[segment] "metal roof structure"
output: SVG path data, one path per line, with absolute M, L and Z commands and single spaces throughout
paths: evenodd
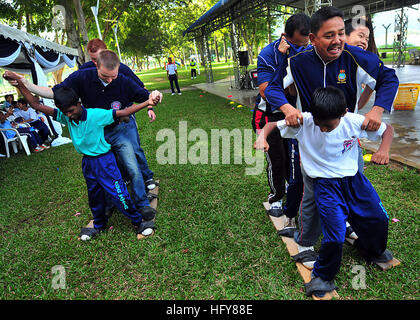
M 224 0 L 220 0 L 211 8 L 184 31 L 183 36 L 188 35 L 194 38 L 209 34 L 216 30 L 229 25 L 234 21 L 252 12 L 263 14 L 269 5 L 273 12 L 283 13 L 280 8 L 284 6 L 296 9 L 298 11 L 305 11 L 313 0 Z M 363 6 L 366 10 L 365 14 L 371 14 L 398 9 L 399 8 L 420 4 L 420 0 L 384 0 L 380 1 L 376 0 L 331 0 L 325 1 L 342 10 L 346 18 L 353 16 L 357 13 L 352 13 L 352 9 L 356 6 Z
M 208 42 L 208 38 L 211 33 L 224 27 L 230 27 L 230 33 L 235 81 L 235 87 L 239 88 L 243 88 L 245 83 L 249 83 L 249 81 L 245 81 L 248 77 L 247 67 L 242 68 L 239 62 L 239 38 L 238 27 L 248 14 L 252 14 L 265 19 L 269 17 L 276 17 L 280 15 L 288 15 L 299 12 L 305 12 L 308 16 L 312 16 L 315 11 L 324 6 L 334 6 L 342 10 L 345 19 L 373 14 L 392 10 L 401 9 L 401 13 L 396 17 L 395 24 L 395 29 L 398 30 L 398 36 L 393 45 L 393 65 L 397 67 L 405 65 L 405 58 L 406 42 L 408 18 L 406 13 L 404 13 L 404 8 L 419 4 L 420 0 L 305 0 L 220 0 L 216 4 L 200 17 L 184 31 L 183 35 L 191 39 L 197 39 L 200 45 L 208 83 L 212 83 L 213 79 L 211 63 L 211 54 Z M 286 11 L 287 8 L 292 8 L 293 10 Z

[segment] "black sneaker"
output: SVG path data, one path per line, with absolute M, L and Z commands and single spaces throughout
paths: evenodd
M 85 228 L 82 228 L 80 233 L 79 236 L 80 240 L 84 241 L 88 241 L 103 231 L 104 229 L 89 228 L 83 227 Z
M 326 293 L 335 290 L 339 288 L 335 286 L 335 284 L 333 280 L 327 281 L 323 280 L 319 277 L 316 277 L 311 279 L 311 281 L 305 284 L 305 293 L 307 297 L 309 297 L 313 295 L 320 298 L 324 297 Z M 311 272 L 311 277 L 313 277 L 313 275 Z
M 139 211 L 145 221 L 150 221 L 154 219 L 157 212 L 155 209 L 149 206 L 148 206 L 141 208 L 140 211 Z
M 160 185 L 152 178 L 153 179 L 150 179 L 146 181 L 145 180 L 145 184 L 147 191 L 150 191 L 154 189 L 158 186 Z
M 140 234 L 144 236 L 148 236 L 152 234 L 153 234 L 153 230 L 157 228 L 156 227 L 154 221 L 142 221 L 139 226 L 136 227 L 136 234 Z

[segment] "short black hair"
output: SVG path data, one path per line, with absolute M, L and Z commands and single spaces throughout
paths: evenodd
M 313 93 L 311 98 L 310 111 L 314 119 L 325 120 L 331 120 L 339 118 L 345 113 L 347 106 L 346 98 L 342 90 L 336 87 L 332 86 L 328 86 L 324 88 L 317 88 Z
M 287 19 L 285 26 L 285 33 L 289 38 L 293 37 L 293 36 L 296 31 L 300 33 L 301 35 L 305 36 L 309 35 L 310 29 L 310 19 L 306 14 L 302 13 L 298 13 L 293 15 Z
M 335 17 L 339 17 L 343 18 L 343 14 L 341 10 L 333 6 L 326 6 L 318 10 L 312 15 L 311 20 L 311 33 L 315 34 L 319 31 L 322 26 L 323 23 L 328 20 Z
M 12 97 L 13 101 L 14 99 L 14 95 L 12 94 L 6 94 L 4 97 L 7 102 L 7 98 L 9 97 Z
M 54 102 L 57 108 L 62 112 L 66 111 L 69 107 L 77 105 L 79 101 L 79 97 L 73 89 L 68 87 L 62 86 L 61 86 L 54 90 Z
M 27 103 L 26 99 L 22 98 L 20 98 L 16 101 L 21 104 L 26 105 Z
M 353 21 L 353 17 L 352 19 L 348 19 L 344 22 L 345 26 L 345 32 L 348 37 L 354 30 Z M 370 22 L 365 19 L 361 18 L 358 18 L 357 20 L 357 24 L 366 26 L 369 30 L 372 30 L 372 26 Z

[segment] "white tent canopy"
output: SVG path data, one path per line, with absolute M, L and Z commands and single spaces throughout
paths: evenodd
M 20 30 L 1 24 L 0 25 L 0 67 L 22 73 L 33 73 L 33 62 L 37 62 L 45 73 L 51 72 L 60 69 L 66 64 L 71 68 L 75 66 L 78 53 L 77 49 L 66 47 L 30 34 Z
M 77 49 L 69 48 L 11 27 L 0 24 L 0 67 L 6 69 L 17 72 L 31 74 L 33 83 L 42 86 L 48 86 L 45 74 L 51 72 L 58 70 L 66 65 L 72 68 L 75 66 L 78 53 Z M 61 125 L 57 122 L 47 118 L 50 128 L 56 139 L 52 142 L 52 146 L 56 146 L 64 143 L 68 143 L 69 139 L 61 137 L 62 130 Z M 55 108 L 53 101 L 49 99 L 44 99 L 44 104 Z

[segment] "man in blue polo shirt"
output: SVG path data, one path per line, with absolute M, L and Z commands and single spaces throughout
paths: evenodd
M 111 146 L 104 138 L 104 127 L 113 123 L 120 117 L 127 116 L 155 103 L 151 97 L 141 104 L 134 105 L 121 110 L 97 108 L 86 109 L 80 104 L 78 95 L 73 89 L 63 86 L 54 89 L 54 102 L 58 109 L 40 104 L 31 94 L 15 74 L 6 71 L 4 78 L 18 79 L 18 88 L 33 108 L 48 115 L 53 116 L 55 120 L 64 124 L 68 127 L 73 144 L 77 152 L 83 154 L 82 169 L 86 182 L 88 191 L 89 205 L 94 219 L 93 228 L 82 228 L 80 235 L 80 240 L 89 240 L 106 228 L 108 218 L 105 212 L 105 195 L 109 196 L 114 204 L 124 215 L 128 217 L 136 228 L 136 233 L 145 236 L 152 234 L 154 226 L 150 216 L 142 215 L 133 205 L 120 172 L 116 164 L 115 156 L 111 151 Z
M 383 111 L 391 112 L 394 100 L 398 90 L 399 82 L 394 70 L 386 67 L 377 55 L 349 45 L 345 44 L 346 38 L 342 11 L 334 7 L 324 7 L 317 11 L 311 18 L 311 28 L 310 39 L 313 47 L 290 57 L 286 70 L 279 70 L 265 91 L 266 98 L 272 106 L 272 110 L 280 109 L 285 115 L 286 125 L 297 127 L 303 120 L 301 111 L 310 111 L 310 102 L 311 96 L 315 89 L 329 85 L 339 88 L 344 92 L 348 106 L 349 112 L 357 112 L 357 103 L 362 91 L 362 83 L 376 91 L 374 106 L 366 115 L 361 128 L 370 131 L 377 131 L 380 125 Z M 313 195 L 312 180 L 302 169 L 304 185 L 304 194 L 302 202 L 299 232 L 295 232 L 295 240 L 298 244 L 299 251 L 303 260 L 308 253 L 313 250 L 321 232 L 320 222 Z M 284 89 L 293 84 L 297 89 L 297 109 L 292 106 L 285 95 Z M 310 260 L 302 261 L 306 267 L 311 268 L 315 260 L 314 256 L 310 253 Z
M 279 130 L 275 128 L 268 138 L 270 145 L 270 149 L 266 152 L 267 164 L 267 174 L 270 190 L 268 201 L 270 204 L 269 214 L 273 216 L 278 217 L 285 214 L 289 221 L 286 225 L 285 232 L 289 232 L 293 230 L 294 224 L 294 218 L 297 214 L 302 197 L 303 187 L 302 178 L 300 172 L 300 161 L 297 141 L 294 139 L 283 139 L 280 135 Z M 291 16 L 286 22 L 285 27 L 285 32 L 281 39 L 275 41 L 263 48 L 259 55 L 257 64 L 259 91 L 253 115 L 252 124 L 254 131 L 258 134 L 267 122 L 277 121 L 284 119 L 284 114 L 278 110 L 272 112 L 270 104 L 265 99 L 265 90 L 275 74 L 276 70 L 281 68 L 285 68 L 286 64 L 287 58 L 306 48 L 309 40 L 310 18 L 303 13 L 299 13 Z M 282 204 L 282 199 L 285 194 L 285 183 L 286 179 L 288 183 L 286 203 Z M 296 100 L 296 98 L 287 93 L 288 100 L 292 102 Z
M 150 94 L 154 101 L 161 101 L 162 97 L 161 93 L 157 91 L 150 93 L 130 79 L 118 72 L 120 63 L 117 55 L 113 52 L 109 50 L 102 50 L 98 56 L 98 68 L 90 68 L 77 71 L 73 73 L 61 83 L 52 88 L 38 86 L 30 83 L 22 77 L 22 81 L 27 88 L 32 92 L 40 96 L 48 98 L 53 98 L 53 93 L 57 88 L 65 86 L 73 89 L 80 98 L 85 108 L 119 109 L 123 109 L 130 106 L 133 101 L 139 102 L 148 101 Z M 139 162 L 144 162 L 147 160 L 138 161 L 138 157 L 144 156 L 144 153 L 140 152 L 140 141 L 138 137 L 136 124 L 134 119 L 132 117 L 128 123 L 122 122 L 118 124 L 113 124 L 105 128 L 105 139 L 111 144 L 112 150 L 115 154 L 118 162 L 131 181 L 133 202 L 142 215 L 155 215 L 155 209 L 151 208 L 146 192 L 145 185 Z M 12 80 L 11 84 L 16 85 Z

